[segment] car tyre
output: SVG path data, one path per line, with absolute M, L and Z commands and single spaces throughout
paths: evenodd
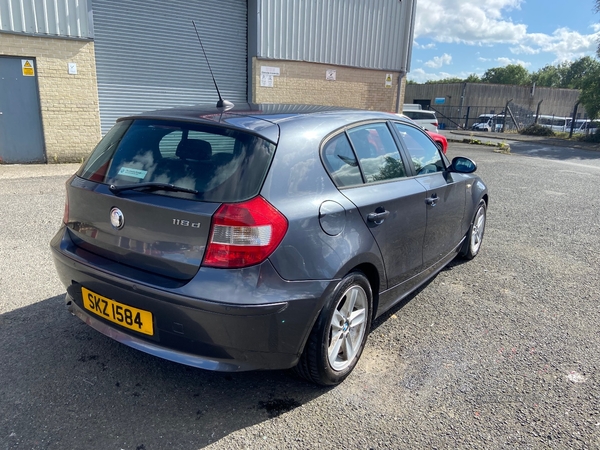
M 356 365 L 363 351 L 371 325 L 373 297 L 369 280 L 360 272 L 350 272 L 338 285 L 329 297 L 314 326 L 295 370 L 298 375 L 318 385 L 329 386 L 341 383 L 352 371 Z
M 460 253 L 460 256 L 465 259 L 470 260 L 474 258 L 479 253 L 484 234 L 486 221 L 487 206 L 484 200 L 482 199 L 477 206 L 475 214 L 464 243 Z

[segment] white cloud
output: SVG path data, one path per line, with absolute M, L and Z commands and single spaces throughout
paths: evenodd
M 600 24 L 591 25 L 593 33 L 585 34 L 565 28 L 559 28 L 551 34 L 537 33 L 529 33 L 527 25 L 513 22 L 507 15 L 509 11 L 519 9 L 524 0 L 487 0 L 476 2 L 469 0 L 418 0 L 415 27 L 415 39 L 428 38 L 434 42 L 447 43 L 459 43 L 476 46 L 490 46 L 498 44 L 511 44 L 510 51 L 516 55 L 531 55 L 546 53 L 553 55 L 555 62 L 571 60 L 595 53 L 600 37 Z
M 527 45 L 520 44 L 514 47 L 510 47 L 510 51 L 514 54 L 525 54 L 530 55 L 539 54 L 541 50 L 541 49 L 538 48 L 536 49 L 532 47 Z
M 520 65 L 524 67 L 527 67 L 531 65 L 531 63 L 520 60 L 512 59 L 504 57 L 499 57 L 495 60 L 504 66 L 511 65 Z
M 436 44 L 434 43 L 430 43 L 425 45 L 421 45 L 416 41 L 414 41 L 413 44 L 414 47 L 418 49 L 422 49 L 425 50 L 430 49 L 434 49 L 436 48 Z
M 442 67 L 444 65 L 448 65 L 450 64 L 452 60 L 452 56 L 446 53 L 445 53 L 441 56 L 437 56 L 435 57 L 431 60 L 424 63 L 425 66 L 438 69 Z
M 432 81 L 450 78 L 456 78 L 465 79 L 474 72 L 460 72 L 456 73 L 440 72 L 434 73 L 428 72 L 421 68 L 417 69 L 413 69 L 406 77 L 410 80 L 419 83 L 423 83 L 427 81 Z M 477 75 L 481 77 L 484 71 L 482 70 Z
M 595 52 L 600 36 L 600 31 L 589 35 L 583 35 L 576 31 L 571 30 L 567 28 L 559 28 L 551 35 L 536 33 L 528 35 L 528 38 L 533 45 L 538 47 L 541 52 L 551 53 L 555 55 L 557 61 L 567 61 L 576 59 Z
M 508 43 L 518 43 L 526 34 L 526 26 L 503 19 L 502 14 L 506 11 L 519 8 L 523 0 L 491 0 L 476 2 L 469 0 L 446 0 L 442 2 L 438 0 L 418 0 L 417 5 L 417 11 L 415 29 L 415 38 L 427 37 L 439 42 L 452 43 L 465 43 L 473 45 L 482 45 L 501 42 Z

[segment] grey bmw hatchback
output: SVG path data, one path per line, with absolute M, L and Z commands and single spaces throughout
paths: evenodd
M 343 382 L 359 361 L 373 320 L 425 283 L 457 256 L 470 259 L 479 253 L 485 228 L 488 192 L 472 160 L 458 156 L 450 162 L 422 130 L 397 115 L 379 112 L 292 105 L 242 105 L 230 109 L 211 106 L 157 111 L 120 119 L 66 184 L 66 202 L 62 226 L 51 242 L 57 272 L 67 291 L 66 301 L 69 311 L 103 334 L 133 348 L 172 361 L 209 370 L 228 371 L 294 368 L 299 375 L 322 386 Z

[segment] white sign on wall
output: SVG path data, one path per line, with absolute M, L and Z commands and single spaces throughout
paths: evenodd
M 267 74 L 262 74 L 261 72 L 260 86 L 263 87 L 270 87 L 272 88 L 274 86 L 273 81 L 273 75 Z
M 387 88 L 391 88 L 392 86 L 392 74 L 388 73 L 387 75 L 386 73 L 385 86 Z
M 280 67 L 262 66 L 261 65 L 260 87 L 274 87 L 274 76 L 280 76 Z
M 262 66 L 261 68 L 261 75 L 264 74 L 272 75 L 273 76 L 280 76 L 280 67 Z
M 336 70 L 332 69 L 330 69 L 326 71 L 326 80 L 331 81 L 336 81 L 336 74 L 337 74 Z

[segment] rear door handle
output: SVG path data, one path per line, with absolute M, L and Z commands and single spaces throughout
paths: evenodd
M 427 205 L 436 206 L 437 200 L 438 202 L 438 198 L 437 194 L 431 194 L 433 195 L 425 200 Z
M 387 217 L 390 213 L 389 211 L 385 210 L 382 208 L 377 208 L 379 209 L 375 212 L 369 213 L 367 216 L 367 220 L 376 224 L 379 224 L 383 222 Z

